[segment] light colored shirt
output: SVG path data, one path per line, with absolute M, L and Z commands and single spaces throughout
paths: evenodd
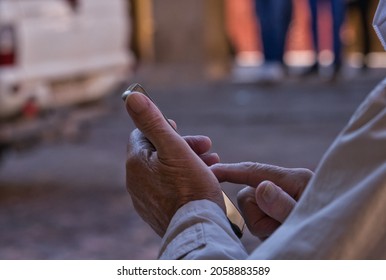
M 386 81 L 384 79 L 359 107 L 347 125 L 326 152 L 305 191 L 290 215 L 278 230 L 248 255 L 240 241 L 234 234 L 224 213 L 214 202 L 203 200 L 190 202 L 179 209 L 173 218 L 163 239 L 159 257 L 163 259 L 329 259 L 386 259 L 386 88 Z

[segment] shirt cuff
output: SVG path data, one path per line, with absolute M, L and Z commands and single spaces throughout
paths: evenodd
M 238 238 L 233 231 L 225 214 L 217 204 L 208 200 L 199 200 L 190 202 L 180 208 L 173 217 L 163 238 L 159 258 L 162 259 L 243 259 L 247 257 L 246 251 Z

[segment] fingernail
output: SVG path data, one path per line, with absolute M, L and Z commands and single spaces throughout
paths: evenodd
M 126 98 L 126 103 L 130 110 L 138 114 L 145 110 L 148 106 L 148 102 L 146 98 L 143 94 L 136 92 L 132 92 L 134 93 L 129 93 Z
M 265 202 L 269 203 L 273 202 L 277 195 L 277 190 L 275 186 L 272 183 L 268 182 L 267 182 L 263 192 L 262 194 L 262 198 L 263 198 Z

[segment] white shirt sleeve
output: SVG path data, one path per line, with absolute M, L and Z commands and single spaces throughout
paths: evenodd
M 162 245 L 159 257 L 161 259 L 245 259 L 247 254 L 243 246 L 238 238 L 233 231 L 225 214 L 216 203 L 206 200 L 200 200 L 198 201 L 193 201 L 183 206 L 177 211 L 172 220 L 162 241 Z

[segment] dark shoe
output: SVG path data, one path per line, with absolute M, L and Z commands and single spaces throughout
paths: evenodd
M 314 64 L 305 70 L 301 75 L 301 76 L 305 77 L 309 76 L 318 75 L 319 73 L 319 65 L 318 63 L 314 63 Z

